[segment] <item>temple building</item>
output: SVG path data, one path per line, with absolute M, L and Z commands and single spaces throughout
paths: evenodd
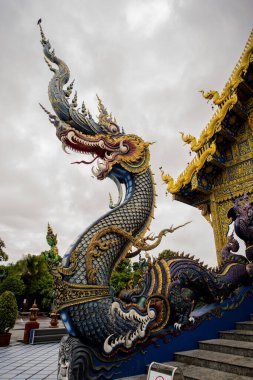
M 222 248 L 226 242 L 227 235 L 231 221 L 227 216 L 228 211 L 232 206 L 234 197 L 239 197 L 246 193 L 253 202 L 253 30 L 238 62 L 221 94 L 216 91 L 202 92 L 204 97 L 211 100 L 217 109 L 210 121 L 203 131 L 198 139 L 190 135 L 182 135 L 182 140 L 190 145 L 191 151 L 195 152 L 195 156 L 175 181 L 170 175 L 162 173 L 162 177 L 167 186 L 168 192 L 172 194 L 174 199 L 200 209 L 202 215 L 212 225 L 216 246 L 218 263 L 220 263 Z

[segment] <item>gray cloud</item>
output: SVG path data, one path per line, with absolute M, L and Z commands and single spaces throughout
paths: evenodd
M 252 27 L 252 0 L 218 0 L 153 0 L 125 1 L 121 0 L 63 1 L 2 0 L 0 18 L 1 58 L 0 62 L 1 120 L 1 183 L 0 194 L 1 236 L 4 240 L 11 260 L 16 260 L 26 253 L 38 253 L 47 248 L 45 237 L 48 220 L 58 234 L 60 250 L 62 254 L 77 235 L 108 209 L 108 192 L 117 193 L 108 179 L 102 184 L 91 177 L 90 168 L 70 165 L 76 156 L 63 154 L 53 128 L 39 107 L 38 101 L 50 108 L 47 96 L 47 87 L 51 74 L 44 62 L 36 22 L 42 16 L 44 29 L 58 55 L 66 61 L 75 79 L 80 101 L 84 99 L 93 114 L 97 115 L 95 93 L 99 94 L 107 106 L 127 132 L 138 134 L 146 140 L 156 142 L 151 148 L 151 161 L 156 177 L 158 196 L 156 218 L 151 228 L 156 232 L 171 224 L 180 224 L 192 219 L 192 224 L 167 237 L 161 247 L 194 253 L 210 264 L 215 264 L 215 249 L 211 227 L 201 217 L 199 211 L 166 197 L 158 168 L 162 167 L 176 178 L 189 160 L 189 147 L 184 147 L 178 133 L 182 130 L 198 136 L 209 120 L 212 114 L 211 106 L 206 104 L 198 93 L 200 89 L 222 89 L 240 56 Z

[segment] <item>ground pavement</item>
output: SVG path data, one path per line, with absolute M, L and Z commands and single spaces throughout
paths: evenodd
M 41 379 L 53 380 L 57 380 L 57 365 L 59 344 L 57 343 L 33 345 L 25 345 L 18 341 L 23 338 L 24 326 L 28 319 L 23 319 L 19 318 L 16 322 L 12 334 L 10 346 L 6 347 L 0 347 L 0 380 L 7 380 L 11 379 L 22 380 L 30 379 L 35 380 L 43 380 Z M 39 318 L 40 327 L 49 327 L 50 318 Z

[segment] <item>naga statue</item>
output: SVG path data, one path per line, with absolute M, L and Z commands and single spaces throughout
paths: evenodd
M 240 238 L 245 242 L 246 248 L 245 254 L 248 260 L 252 262 L 253 260 L 253 202 L 250 203 L 247 194 L 244 194 L 243 199 L 238 198 L 234 200 L 234 204 L 232 208 L 228 211 L 228 217 L 231 217 L 234 222 L 234 226 L 236 234 Z
M 139 350 L 148 345 L 157 334 L 166 333 L 166 327 L 173 324 L 177 330 L 194 321 L 190 314 L 200 298 L 207 302 L 217 302 L 228 296 L 241 284 L 252 284 L 252 265 L 247 258 L 231 253 L 239 250 L 235 238 L 231 235 L 222 253 L 223 263 L 216 271 L 209 269 L 192 257 L 181 254 L 158 260 L 146 260 L 142 279 L 137 287 L 123 291 L 117 298 L 109 284 L 112 271 L 122 259 L 134 257 L 142 251 L 147 252 L 158 246 L 162 238 L 166 233 L 175 231 L 180 226 L 163 230 L 156 236 L 151 235 L 145 236 L 152 220 L 155 204 L 155 187 L 152 173 L 149 164 L 149 144 L 134 134 L 126 134 L 119 127 L 116 121 L 98 98 L 99 117 L 96 123 L 83 103 L 81 110 L 77 108 L 77 94 L 69 101 L 73 87 L 73 81 L 68 85 L 70 73 L 67 65 L 55 55 L 39 23 L 43 48 L 46 61 L 50 69 L 54 73 L 48 88 L 50 101 L 55 113 L 53 114 L 42 107 L 55 127 L 57 137 L 61 142 L 64 150 L 68 149 L 83 154 L 91 154 L 90 162 L 83 160 L 78 163 L 89 164 L 96 161 L 98 167 L 92 170 L 94 175 L 98 180 L 112 179 L 119 190 L 119 198 L 116 204 L 110 203 L 111 211 L 100 218 L 84 231 L 72 245 L 61 262 L 56 245 L 58 240 L 49 227 L 47 240 L 52 249 L 46 254 L 49 267 L 54 277 L 54 307 L 60 312 L 62 320 L 69 334 L 68 338 L 63 338 L 60 349 L 58 379 L 87 379 L 110 378 L 108 374 L 120 360 L 126 359 Z M 243 208 L 235 205 L 230 214 L 234 217 L 237 234 L 248 242 L 252 241 L 252 206 L 249 204 L 247 215 L 251 220 L 244 228 L 245 213 Z M 107 364 L 96 368 L 97 359 Z M 125 185 L 125 197 L 122 189 Z M 108 367 L 108 363 L 115 363 Z

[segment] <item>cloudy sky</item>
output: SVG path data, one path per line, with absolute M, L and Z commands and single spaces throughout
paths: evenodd
M 172 200 L 170 195 L 166 197 L 159 171 L 160 166 L 174 177 L 178 176 L 190 159 L 188 146 L 184 146 L 178 131 L 188 132 L 198 137 L 212 115 L 211 107 L 200 95 L 199 90 L 222 89 L 238 60 L 249 36 L 252 26 L 253 0 L 58 0 L 0 0 L 0 28 L 1 50 L 0 68 L 1 114 L 0 137 L 1 145 L 0 236 L 5 242 L 10 261 L 15 261 L 28 253 L 37 254 L 48 248 L 45 238 L 48 221 L 58 234 L 60 253 L 64 252 L 77 235 L 108 209 L 108 193 L 117 194 L 113 183 L 108 179 L 102 183 L 91 177 L 90 167 L 70 164 L 77 156 L 64 154 L 53 127 L 39 106 L 39 102 L 50 108 L 47 93 L 47 87 L 52 74 L 44 62 L 37 23 L 38 18 L 42 18 L 44 31 L 58 55 L 69 65 L 79 97 L 80 105 L 83 98 L 95 118 L 97 114 L 95 93 L 101 97 L 104 103 L 127 133 L 134 133 L 149 141 L 157 142 L 151 148 L 151 163 L 156 176 L 158 198 L 155 219 L 150 229 L 156 232 L 172 224 L 176 225 L 191 220 L 191 224 L 166 237 L 158 251 L 165 248 L 193 253 L 214 266 L 216 258 L 212 229 L 196 209 Z

